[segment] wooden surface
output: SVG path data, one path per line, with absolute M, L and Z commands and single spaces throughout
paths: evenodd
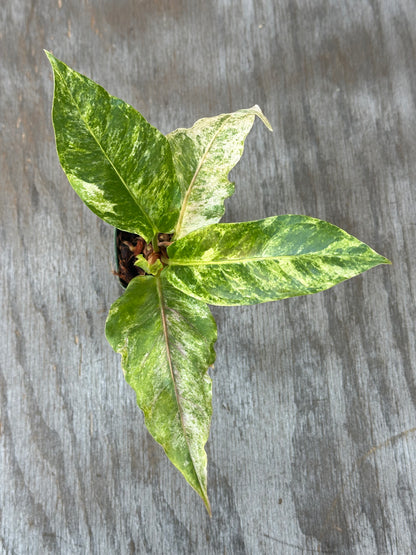
M 0 134 L 1 300 L 0 433 L 0 553 L 10 554 L 139 554 L 408 553 L 416 551 L 416 365 L 415 361 L 416 129 L 416 8 L 413 0 L 218 0 L 211 2 L 200 0 L 8 0 L 0 9 Z M 237 193 L 227 203 L 226 221 L 241 221 L 285 213 L 300 213 L 325 219 L 347 230 L 392 260 L 393 266 L 381 267 L 318 295 L 249 307 L 212 309 L 219 326 L 216 367 L 213 373 L 214 411 L 209 444 L 209 491 L 214 515 L 210 520 L 202 504 L 147 433 L 132 390 L 124 383 L 119 360 L 106 342 L 103 329 L 107 311 L 121 291 L 113 275 L 113 231 L 82 205 L 59 167 L 50 119 L 53 80 L 43 47 L 133 105 L 164 132 L 191 124 L 199 117 L 259 104 L 275 128 L 272 135 L 258 122 L 248 139 L 243 160 L 232 173 Z

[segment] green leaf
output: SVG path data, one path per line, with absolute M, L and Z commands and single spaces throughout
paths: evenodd
M 251 108 L 240 110 L 236 112 L 198 120 L 190 129 L 178 129 L 166 135 L 171 147 L 177 176 L 182 189 L 182 193 L 184 198 L 175 231 L 175 238 L 179 239 L 196 229 L 218 222 L 224 214 L 224 200 L 234 193 L 234 184 L 228 181 L 228 174 L 241 157 L 244 147 L 244 141 L 254 122 L 255 116 L 259 117 L 271 131 L 271 126 L 257 105 Z
M 139 255 L 138 255 L 135 262 L 134 261 L 134 265 L 144 270 L 147 274 L 151 274 L 155 275 L 159 273 L 163 269 L 163 265 L 160 259 L 156 259 L 156 260 L 153 264 L 149 264 L 148 260 L 141 254 Z
M 173 288 L 162 276 L 136 277 L 130 282 L 126 291 L 112 306 L 106 324 L 106 335 L 113 349 L 122 355 L 122 365 L 127 381 L 136 392 L 138 404 L 143 411 L 147 428 L 157 442 L 161 444 L 170 460 L 182 473 L 191 486 L 200 494 L 210 512 L 207 494 L 207 459 L 204 446 L 208 438 L 211 414 L 211 381 L 206 369 L 216 360 L 213 345 L 216 339 L 216 324 L 207 306 Z
M 358 240 L 339 228 L 324 221 L 304 216 L 292 215 L 283 215 L 245 223 L 217 224 L 196 231 L 174 243 L 168 248 L 169 262 L 166 278 L 178 289 L 208 303 L 216 305 L 239 305 L 252 304 L 319 292 L 375 266 L 389 261 Z
M 53 69 L 55 81 L 53 117 L 57 149 L 61 164 L 73 188 L 92 211 L 108 223 L 123 230 L 139 234 L 149 242 L 157 231 L 171 232 L 178 218 L 181 199 L 181 190 L 176 178 L 169 144 L 166 138 L 132 107 L 123 101 L 110 95 L 99 85 L 68 67 L 50 53 L 46 52 Z

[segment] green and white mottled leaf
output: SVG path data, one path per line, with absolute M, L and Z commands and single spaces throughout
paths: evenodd
M 123 101 L 108 94 L 101 86 L 70 68 L 47 52 L 54 73 L 55 83 L 53 110 L 53 121 L 59 158 L 70 183 L 80 197 L 96 215 L 119 229 L 139 234 L 149 242 L 157 232 L 171 232 L 177 222 L 181 200 L 181 190 L 177 181 L 169 144 L 166 138 L 132 107 Z
M 179 290 L 213 305 L 239 305 L 252 304 L 319 292 L 375 266 L 389 261 L 361 242 L 336 226 L 314 218 L 296 215 L 283 215 L 252 222 L 224 224 L 216 224 L 196 231 L 174 243 L 168 248 L 169 262 L 166 278 Z
M 178 239 L 199 228 L 218 222 L 224 214 L 224 200 L 232 195 L 234 191 L 234 184 L 228 180 L 228 174 L 241 157 L 244 147 L 244 141 L 252 126 L 257 115 L 271 131 L 271 126 L 257 105 L 251 108 L 240 110 L 236 112 L 198 120 L 190 129 L 178 129 L 167 135 L 171 148 L 177 176 L 182 189 L 183 201 L 175 231 L 175 238 Z
M 175 289 L 164 279 L 163 274 L 158 277 L 148 276 L 134 278 L 129 284 L 124 294 L 112 305 L 106 324 L 106 336 L 114 350 L 122 355 L 122 365 L 127 381 L 136 392 L 138 405 L 143 410 L 147 428 L 157 442 L 161 444 L 169 458 L 203 499 L 209 512 L 210 510 L 207 494 L 207 459 L 204 446 L 208 438 L 212 410 L 211 401 L 211 380 L 206 370 L 215 360 L 216 324 L 207 306 Z
M 163 269 L 163 265 L 160 259 L 156 259 L 155 263 L 151 264 L 149 264 L 148 260 L 141 254 L 139 255 L 138 255 L 135 262 L 134 261 L 134 265 L 142 269 L 148 274 L 156 275 L 157 274 Z

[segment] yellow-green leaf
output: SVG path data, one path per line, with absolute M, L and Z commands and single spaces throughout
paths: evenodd
M 138 255 L 135 262 L 134 261 L 134 265 L 142 269 L 148 274 L 156 275 L 157 274 L 162 270 L 163 266 L 162 262 L 158 258 L 153 264 L 149 264 L 148 260 L 141 254 L 139 255 Z
M 208 303 L 216 305 L 239 305 L 252 304 L 319 292 L 375 266 L 390 262 L 368 246 L 339 228 L 327 222 L 305 216 L 283 215 L 252 222 L 224 224 L 217 224 L 198 230 L 175 242 L 168 248 L 169 262 L 166 278 L 178 289 Z
M 183 200 L 177 223 L 175 227 L 175 238 L 178 239 L 199 228 L 218 222 L 224 214 L 224 200 L 233 194 L 235 185 L 228 180 L 228 174 L 241 157 L 244 147 L 245 139 L 252 127 L 256 116 L 260 118 L 271 131 L 271 126 L 257 105 L 251 108 L 239 110 L 233 113 L 224 114 L 214 117 L 200 119 L 190 129 L 179 129 L 167 135 L 172 151 L 177 177 L 182 189 Z
M 211 401 L 211 380 L 207 372 L 208 366 L 214 363 L 215 357 L 213 345 L 216 340 L 216 324 L 207 306 L 175 289 L 164 278 L 162 273 L 159 277 L 147 276 L 134 278 L 129 284 L 124 294 L 112 305 L 106 324 L 106 336 L 114 350 L 122 355 L 122 365 L 127 381 L 136 392 L 138 405 L 143 410 L 147 428 L 157 442 L 161 444 L 170 460 L 182 473 L 191 486 L 200 494 L 210 512 L 207 491 L 207 459 L 204 446 L 208 438 L 212 410 Z
M 104 220 L 120 229 L 141 235 L 147 241 L 151 241 L 156 232 L 171 232 L 177 221 L 181 199 L 181 190 L 177 181 L 169 144 L 166 138 L 129 104 L 109 94 L 98 84 L 73 70 L 47 52 L 48 57 L 53 69 L 55 81 L 53 115 L 57 149 L 61 164 L 73 188 L 92 211 Z

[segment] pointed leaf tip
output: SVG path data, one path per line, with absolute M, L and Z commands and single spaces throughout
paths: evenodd
M 44 48 L 44 52 L 48 59 L 51 65 L 53 66 L 55 62 L 56 63 L 60 61 L 52 54 L 53 53 L 49 51 L 45 49 Z
M 212 517 L 212 512 L 209 500 L 207 496 L 203 499 L 203 500 L 207 511 L 210 518 Z
M 260 107 L 257 104 L 250 108 L 250 111 L 254 112 L 264 124 L 272 133 L 273 131 L 272 127 L 269 121 L 264 114 Z

